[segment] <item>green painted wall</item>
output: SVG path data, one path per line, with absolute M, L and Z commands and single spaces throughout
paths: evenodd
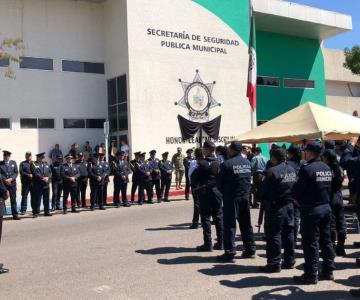
M 326 106 L 326 96 L 324 60 L 319 41 L 310 39 L 288 36 L 266 32 L 257 31 L 257 45 L 258 75 L 280 77 L 280 87 L 271 87 L 257 86 L 257 97 L 258 101 L 257 116 L 258 120 L 269 120 L 296 107 L 301 104 L 310 101 Z M 283 88 L 283 78 L 309 79 L 315 81 L 315 89 L 305 89 Z
M 233 29 L 246 44 L 250 43 L 249 42 L 250 31 L 249 26 L 249 0 L 192 0 L 210 11 L 218 17 Z

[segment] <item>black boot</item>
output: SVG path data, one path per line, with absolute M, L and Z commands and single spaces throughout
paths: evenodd
M 216 260 L 221 263 L 232 263 L 236 262 L 234 260 L 235 255 L 227 253 L 222 254 L 224 255 L 220 255 L 216 257 Z
M 213 250 L 212 244 L 204 244 L 200 246 L 198 246 L 196 247 L 196 251 L 199 252 L 212 252 Z
M 296 284 L 305 285 L 310 285 L 317 284 L 318 282 L 318 278 L 315 276 L 309 276 L 304 274 L 300 276 L 295 276 L 293 277 L 294 281 Z

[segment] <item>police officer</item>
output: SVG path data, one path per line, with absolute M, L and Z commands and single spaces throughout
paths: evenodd
M 12 160 L 10 160 L 11 155 L 11 151 L 4 150 L 3 153 L 3 158 L 4 160 L 0 162 L 0 172 L 2 175 L 4 179 L 4 183 L 6 187 L 9 192 L 11 205 L 11 209 L 14 221 L 15 220 L 20 220 L 17 210 L 16 193 L 16 179 L 18 175 L 18 168 L 16 162 Z
M 148 205 L 153 203 L 152 198 L 152 190 L 151 186 L 152 182 L 151 169 L 149 164 L 147 160 L 145 160 L 146 153 L 145 152 L 140 154 L 140 165 L 139 170 L 140 174 L 139 191 L 139 205 L 143 204 L 145 200 L 145 194 L 144 192 L 146 191 L 147 197 L 147 201 Z
M 197 251 L 202 252 L 208 252 L 214 250 L 212 249 L 219 250 L 224 249 L 223 244 L 223 223 L 222 200 L 222 196 L 217 186 L 217 182 L 220 168 L 220 161 L 215 156 L 215 144 L 210 141 L 206 141 L 204 144 L 202 149 L 205 159 L 198 161 L 198 166 L 193 173 L 191 179 L 197 187 L 197 192 L 199 196 L 200 208 L 200 213 L 203 230 L 203 236 L 204 244 L 196 248 Z M 211 216 L 216 228 L 217 242 L 213 248 L 211 233 Z
M 61 171 L 63 163 L 63 157 L 60 153 L 54 157 L 53 164 L 50 166 L 52 174 L 52 181 L 51 179 L 52 187 L 52 211 L 56 210 L 60 210 L 60 203 L 61 195 L 63 191 L 63 177 L 61 173 Z
M 150 150 L 150 158 L 148 159 L 149 167 L 150 165 L 152 179 L 151 188 L 152 194 L 155 186 L 155 189 L 158 203 L 162 202 L 161 201 L 161 186 L 160 181 L 161 177 L 159 165 L 159 159 L 156 158 L 156 150 L 152 150 L 151 152 Z
M 77 180 L 80 176 L 80 171 L 77 165 L 72 163 L 73 156 L 70 154 L 65 155 L 66 163 L 62 166 L 61 171 L 61 175 L 63 179 L 63 186 L 64 190 L 63 201 L 63 214 L 67 214 L 68 199 L 69 193 L 71 198 L 71 203 L 72 213 L 79 213 L 79 210 L 76 209 L 77 199 L 78 194 L 77 191 Z
M 251 225 L 250 205 L 249 200 L 251 185 L 251 162 L 240 154 L 244 146 L 238 141 L 233 141 L 229 148 L 231 158 L 224 162 L 221 166 L 218 184 L 219 188 L 223 195 L 224 229 L 224 243 L 225 253 L 217 258 L 221 262 L 232 262 L 236 252 L 235 240 L 236 230 L 236 221 L 238 221 L 243 242 L 244 248 L 242 255 L 243 258 L 255 258 L 256 246 L 254 240 L 253 229 Z M 201 209 L 201 201 L 200 203 L 200 211 Z
M 260 187 L 258 194 L 265 208 L 265 221 L 266 245 L 267 265 L 259 269 L 266 273 L 276 273 L 281 271 L 281 269 L 293 269 L 295 264 L 294 237 L 294 199 L 292 195 L 292 189 L 297 179 L 297 174 L 294 168 L 285 161 L 285 155 L 283 151 L 279 150 L 274 150 L 271 155 L 272 167 L 266 172 L 266 176 Z M 282 265 L 281 263 L 281 249 L 284 248 L 284 257 Z
M 33 181 L 33 176 L 31 172 L 32 156 L 31 151 L 30 153 L 29 151 L 25 153 L 25 160 L 20 163 L 19 168 L 20 177 L 22 186 L 21 193 L 22 198 L 21 203 L 21 208 L 20 215 L 25 215 L 27 208 L 27 206 L 29 192 L 32 199 L 33 197 L 32 189 Z
M 4 184 L 4 179 L 2 175 L 0 173 L 0 242 L 1 244 L 2 230 L 3 221 L 3 217 L 6 213 L 6 210 L 5 201 L 8 197 L 9 195 L 8 191 Z M 9 269 L 3 267 L 3 264 L 0 264 L 0 274 L 4 274 L 9 272 Z
M 77 180 L 78 187 L 77 191 L 78 207 L 86 208 L 86 192 L 88 184 L 88 163 L 89 155 L 86 151 L 86 153 L 81 153 L 79 154 L 78 167 L 80 172 L 80 176 Z
M 131 172 L 128 163 L 125 159 L 125 151 L 118 151 L 116 154 L 116 159 L 112 163 L 112 173 L 114 176 L 114 193 L 113 197 L 114 201 L 114 205 L 118 208 L 120 207 L 120 203 L 119 196 L 121 191 L 122 203 L 124 207 L 131 207 L 127 200 L 127 188 L 129 180 L 128 176 Z
M 330 233 L 331 213 L 330 203 L 331 197 L 332 171 L 327 165 L 320 160 L 320 153 L 322 149 L 320 142 L 309 142 L 305 148 L 305 158 L 307 161 L 301 168 L 298 175 L 298 180 L 293 187 L 294 195 L 300 206 L 301 222 L 301 232 L 303 240 L 303 248 L 305 261 L 304 268 L 304 274 L 301 276 L 295 276 L 294 281 L 299 284 L 316 284 L 318 280 L 319 247 L 320 247 L 323 261 L 322 266 L 322 271 L 319 277 L 320 280 L 333 280 L 334 260 L 334 251 Z
M 99 153 L 99 155 L 100 161 L 103 167 L 104 173 L 104 177 L 102 189 L 103 204 L 104 206 L 108 206 L 107 200 L 107 196 L 108 184 L 110 181 L 109 177 L 111 172 L 110 164 L 105 159 L 105 153 Z
M 90 191 L 91 189 L 90 196 L 91 204 L 90 208 L 92 211 L 95 209 L 95 205 L 98 205 L 100 210 L 105 210 L 105 208 L 103 204 L 103 194 L 102 196 L 103 189 L 103 185 L 105 178 L 105 172 L 102 164 L 99 159 L 99 154 L 95 152 L 93 155 L 93 162 L 89 163 L 88 166 L 88 170 L 90 181 Z
M 131 197 L 131 201 L 133 205 L 135 200 L 135 195 L 137 188 L 138 190 L 140 179 L 140 171 L 139 173 L 140 162 L 139 157 L 141 153 L 140 151 L 135 153 L 134 152 L 135 157 L 134 159 L 130 161 L 130 167 L 133 174 L 132 173 L 132 178 Z
M 185 176 L 185 199 L 188 200 L 189 200 L 190 188 L 190 183 L 189 172 L 190 164 L 193 159 L 192 153 L 193 155 L 193 149 L 188 149 L 186 152 L 186 157 L 184 158 Z
M 34 202 L 32 198 L 33 217 L 37 218 L 40 213 L 41 199 L 43 200 L 44 212 L 44 216 L 49 217 L 53 215 L 50 213 L 49 194 L 49 184 L 51 180 L 52 173 L 50 168 L 45 160 L 45 152 L 36 155 L 36 161 L 31 165 L 31 169 L 33 176 L 33 186 Z
M 337 160 L 337 156 L 334 150 L 325 150 L 322 156 L 323 161 L 330 167 L 333 173 L 332 189 L 331 196 L 331 201 L 330 203 L 332 211 L 331 233 L 331 237 L 334 245 L 335 251 L 337 256 L 345 256 L 346 254 L 344 244 L 345 246 L 346 234 L 346 224 L 343 205 L 342 186 L 344 179 L 343 173 L 341 169 Z
M 166 202 L 170 202 L 169 197 L 169 193 L 171 185 L 172 178 L 172 174 L 174 169 L 172 162 L 168 159 L 169 152 L 166 152 L 162 154 L 162 159 L 159 164 L 161 173 L 161 196 L 163 201 Z

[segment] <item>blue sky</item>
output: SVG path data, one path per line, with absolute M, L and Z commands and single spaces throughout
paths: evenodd
M 346 47 L 351 47 L 356 44 L 360 45 L 360 0 L 290 0 L 290 2 L 293 2 L 307 5 L 324 9 L 339 12 L 346 14 L 351 15 L 353 19 L 353 31 L 336 36 L 325 41 L 325 47 L 329 48 L 333 48 L 342 49 Z

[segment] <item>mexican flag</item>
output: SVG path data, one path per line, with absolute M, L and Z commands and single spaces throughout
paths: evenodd
M 253 111 L 257 110 L 256 109 L 256 93 L 257 71 L 257 63 L 256 52 L 255 21 L 253 10 L 252 6 L 251 8 L 250 19 L 251 26 L 250 24 L 250 31 L 249 54 L 249 62 L 248 77 L 247 96 L 249 100 L 250 105 Z

